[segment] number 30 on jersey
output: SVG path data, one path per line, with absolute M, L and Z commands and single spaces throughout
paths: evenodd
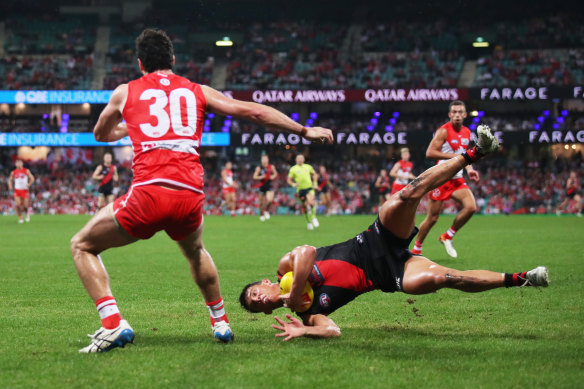
M 190 89 L 184 88 L 178 88 L 171 91 L 168 97 L 164 91 L 159 89 L 146 89 L 140 96 L 140 100 L 148 100 L 155 99 L 153 103 L 149 105 L 149 114 L 157 118 L 157 124 L 153 126 L 149 123 L 140 124 L 140 128 L 145 135 L 154 138 L 158 138 L 163 136 L 167 133 L 171 126 L 174 133 L 180 136 L 193 136 L 196 131 L 197 110 L 196 109 L 196 98 L 194 94 Z M 186 114 L 187 126 L 183 125 L 183 119 L 181 113 L 181 98 L 184 98 L 187 111 Z M 170 117 L 165 109 L 168 104 L 169 106 Z

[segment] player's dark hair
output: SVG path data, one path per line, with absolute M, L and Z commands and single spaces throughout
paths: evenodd
M 150 73 L 159 70 L 173 69 L 173 58 L 174 54 L 172 41 L 164 31 L 159 29 L 145 29 L 136 39 L 136 48 L 137 56 L 140 60 L 146 72 Z
M 451 110 L 453 106 L 462 105 L 466 110 L 466 106 L 464 102 L 460 100 L 454 100 L 456 101 L 452 101 L 449 105 L 449 111 Z
M 243 308 L 249 312 L 253 313 L 257 313 L 258 312 L 253 312 L 249 306 L 246 301 L 246 296 L 248 288 L 255 285 L 259 285 L 262 281 L 257 281 L 248 284 L 244 287 L 240 295 L 239 300 L 240 304 Z

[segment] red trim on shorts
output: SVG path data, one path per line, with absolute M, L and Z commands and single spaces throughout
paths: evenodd
M 430 199 L 437 201 L 445 201 L 451 198 L 453 192 L 463 189 L 469 189 L 465 182 L 464 178 L 458 178 L 447 181 L 446 183 L 430 192 Z

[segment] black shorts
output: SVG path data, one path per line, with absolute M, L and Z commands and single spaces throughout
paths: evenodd
M 308 188 L 306 189 L 302 189 L 298 190 L 297 195 L 298 199 L 303 202 L 306 200 L 306 196 L 312 191 L 315 190 L 312 188 Z
M 358 254 L 362 262 L 365 273 L 368 279 L 372 281 L 374 286 L 384 292 L 389 292 L 402 291 L 404 270 L 405 262 L 413 256 L 409 249 L 409 245 L 418 232 L 416 227 L 407 239 L 402 239 L 395 236 L 382 225 L 378 217 L 372 225 L 365 231 L 361 234 L 357 236 L 357 240 L 363 240 L 357 248 Z
M 381 189 L 379 190 L 379 194 L 380 196 L 384 196 L 389 193 L 390 193 L 390 192 L 389 188 L 384 188 L 386 189 Z
M 271 182 L 267 182 L 266 184 L 260 186 L 259 188 L 259 192 L 263 194 L 264 194 L 269 191 L 273 191 Z
M 113 187 L 109 187 L 107 186 L 105 187 L 100 187 L 98 190 L 98 192 L 106 197 L 112 195 L 113 193 Z
M 574 199 L 575 196 L 580 194 L 576 191 L 571 191 L 573 192 L 566 192 L 566 198 L 570 199 Z
M 329 187 L 328 185 L 324 185 L 320 190 L 321 193 L 328 193 L 329 191 Z

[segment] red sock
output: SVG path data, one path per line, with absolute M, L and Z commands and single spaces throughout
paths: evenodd
M 122 319 L 114 297 L 110 296 L 107 296 L 100 299 L 95 303 L 102 322 L 102 326 L 107 329 L 112 329 L 118 327 L 120 322 Z
M 504 281 L 505 287 L 517 286 L 521 286 L 524 284 L 526 280 L 526 276 L 527 272 L 521 272 L 519 273 L 505 273 L 505 277 Z M 529 286 L 529 284 L 526 285 Z
M 215 322 L 222 321 L 229 323 L 225 311 L 224 306 L 224 302 L 222 298 L 218 300 L 213 302 L 206 302 L 207 307 L 208 307 L 210 315 L 210 320 L 213 327 Z

